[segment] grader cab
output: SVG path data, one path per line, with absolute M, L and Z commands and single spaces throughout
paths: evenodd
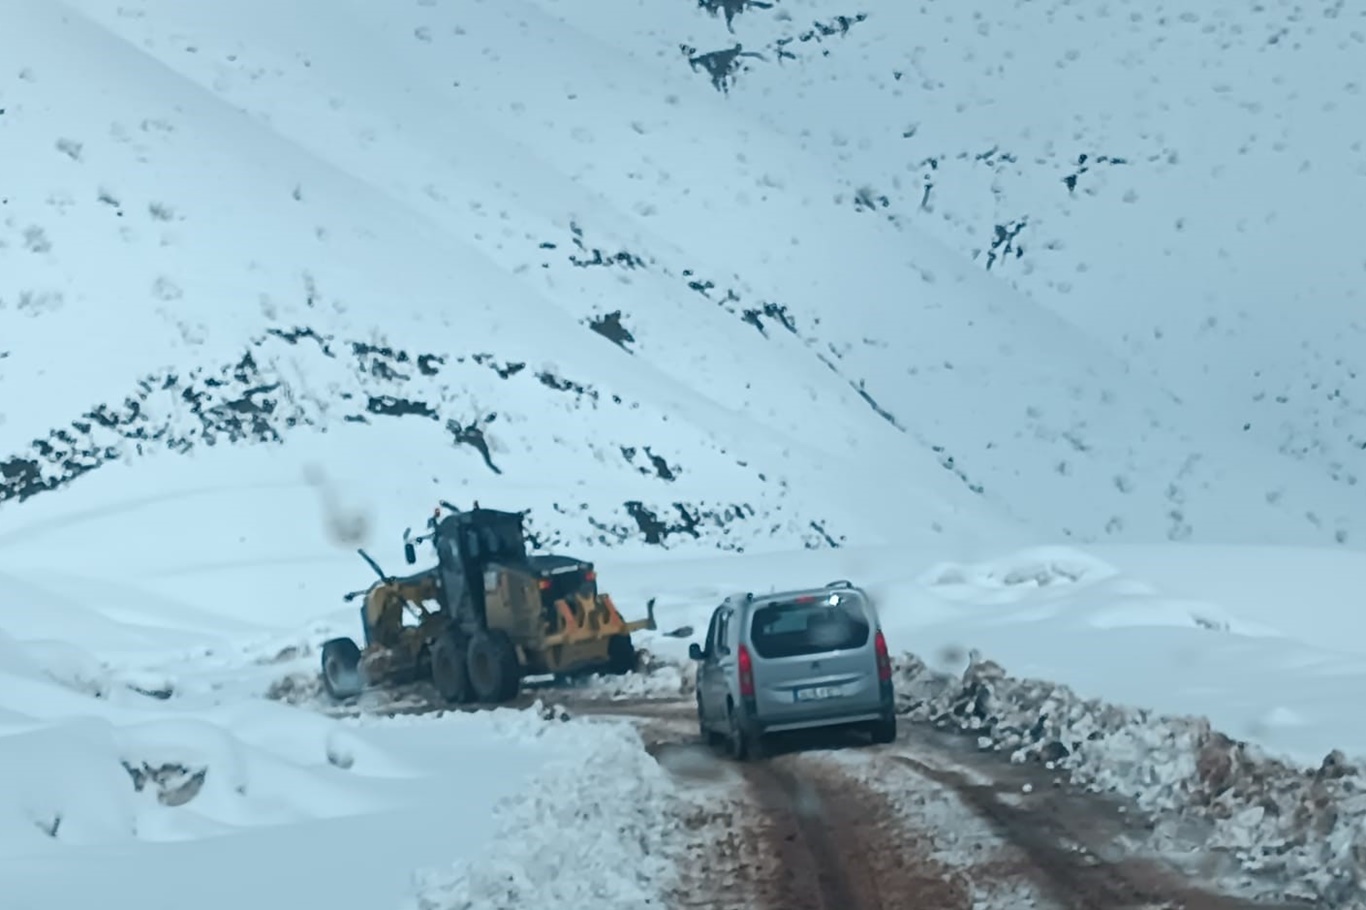
M 652 599 L 647 605 L 647 619 L 626 623 L 608 594 L 599 592 L 593 563 L 562 555 L 528 555 L 523 513 L 479 508 L 463 511 L 443 501 L 420 538 L 404 534 L 405 561 L 411 565 L 417 562 L 417 546 L 430 541 L 438 557 L 435 565 L 408 576 L 388 577 L 363 550 L 361 555 L 380 578 L 367 589 L 346 595 L 347 601 L 360 597 L 364 647 L 347 638 L 330 639 L 322 648 L 323 685 L 333 698 L 346 701 L 371 686 L 389 686 L 430 679 L 443 698 L 452 703 L 504 703 L 518 695 L 523 677 L 531 675 L 574 675 L 597 672 L 623 674 L 636 669 L 637 655 L 630 635 L 640 629 L 656 629 Z

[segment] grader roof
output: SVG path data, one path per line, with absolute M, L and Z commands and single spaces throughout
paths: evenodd
M 439 537 L 455 542 L 464 558 L 480 562 L 495 561 L 507 563 L 526 563 L 528 558 L 524 525 L 524 513 L 477 508 L 448 514 L 439 521 L 437 531 Z

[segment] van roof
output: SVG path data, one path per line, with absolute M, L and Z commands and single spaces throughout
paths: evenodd
M 800 597 L 810 596 L 815 597 L 827 596 L 833 593 L 847 593 L 866 598 L 862 589 L 848 582 L 843 581 L 820 586 L 812 586 L 762 594 L 749 594 L 741 596 L 741 604 L 748 603 L 756 605 L 764 605 L 784 601 L 790 601 Z

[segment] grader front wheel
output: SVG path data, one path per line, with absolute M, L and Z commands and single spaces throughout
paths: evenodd
M 321 665 L 323 685 L 329 696 L 335 700 L 342 701 L 358 696 L 364 690 L 364 681 L 360 669 L 361 650 L 351 638 L 337 638 L 325 642 L 321 649 Z

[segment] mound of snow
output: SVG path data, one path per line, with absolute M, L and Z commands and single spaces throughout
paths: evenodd
M 897 676 L 900 710 L 913 720 L 975 735 L 981 749 L 1009 752 L 1012 762 L 1037 761 L 1067 772 L 1074 781 L 1094 791 L 1118 793 L 1157 815 L 1156 844 L 1191 820 L 1210 826 L 1206 847 L 1233 858 L 1239 871 L 1234 883 L 1249 892 L 1280 899 L 1308 899 L 1330 908 L 1360 907 L 1366 897 L 1366 781 L 1359 766 L 1335 750 L 1317 768 L 1296 766 L 1270 756 L 1257 746 L 1227 737 L 1203 718 L 1158 716 L 1155 712 L 1081 698 L 1067 687 L 1044 681 L 1010 677 L 1000 665 L 975 653 L 962 677 L 933 670 L 917 657 L 908 654 L 898 663 Z
M 696 663 L 690 660 L 677 660 L 670 656 L 656 654 L 644 648 L 638 650 L 640 659 L 637 671 L 621 675 L 596 674 L 583 681 L 575 692 L 582 697 L 614 700 L 661 699 L 668 700 L 691 695 L 696 687 Z
M 620 676 L 610 675 L 593 675 L 576 687 L 576 693 L 586 698 L 616 701 L 651 699 L 670 699 L 689 694 L 692 690 L 692 677 L 685 675 L 685 667 L 673 664 L 664 664 L 648 672 L 634 672 Z
M 20 642 L 0 633 L 0 774 L 8 798 L 0 799 L 0 853 L 31 850 L 46 842 L 81 845 L 194 839 L 256 827 L 376 811 L 388 805 L 366 789 L 366 778 L 404 776 L 404 766 L 370 745 L 348 741 L 346 732 L 327 719 L 258 700 L 234 700 L 222 705 L 211 700 L 169 697 L 165 677 L 144 673 L 123 674 L 73 644 L 58 641 Z
M 671 828 L 665 822 L 679 807 L 670 776 L 647 754 L 638 733 L 628 722 L 594 719 L 565 722 L 535 721 L 535 712 L 516 712 L 519 723 L 535 723 L 534 732 L 556 755 L 528 784 L 525 791 L 503 801 L 497 809 L 497 831 L 483 851 L 446 869 L 419 873 L 419 910 L 519 910 L 526 907 L 592 907 L 596 910 L 632 910 L 662 906 L 675 877 Z
M 1003 559 L 968 565 L 947 562 L 934 567 L 922 576 L 921 583 L 927 586 L 952 588 L 965 587 L 1008 589 L 1018 587 L 1038 587 L 1095 582 L 1114 576 L 1118 571 L 1104 562 L 1072 548 L 1030 548 Z

